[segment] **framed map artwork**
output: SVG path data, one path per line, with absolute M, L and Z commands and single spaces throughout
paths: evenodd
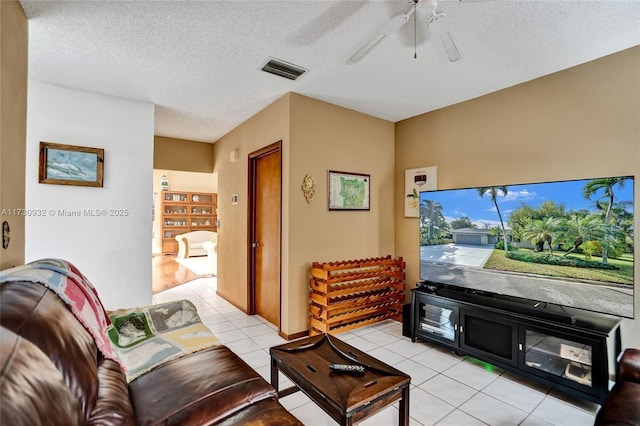
M 329 210 L 370 210 L 370 175 L 364 174 L 342 172 L 328 170 L 328 200 Z

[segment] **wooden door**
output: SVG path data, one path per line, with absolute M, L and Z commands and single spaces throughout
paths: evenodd
M 280 323 L 280 268 L 281 234 L 281 158 L 280 142 L 250 155 L 250 209 L 249 248 L 250 252 L 249 291 L 251 313 L 256 313 L 275 325 L 279 327 Z

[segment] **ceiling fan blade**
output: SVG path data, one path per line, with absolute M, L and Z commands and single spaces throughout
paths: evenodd
M 416 8 L 412 7 L 404 14 L 398 15 L 393 18 L 373 36 L 368 41 L 364 43 L 351 54 L 345 61 L 347 65 L 352 65 L 360 61 L 388 36 L 395 32 L 408 22 L 409 18 L 414 14 Z
M 461 59 L 461 55 L 457 47 L 454 39 L 451 33 L 447 31 L 447 33 L 441 35 L 440 38 L 443 44 L 450 62 L 456 62 Z
M 347 58 L 345 62 L 348 65 L 352 65 L 357 63 L 361 60 L 375 47 L 386 38 L 387 34 L 381 33 L 377 34 L 368 41 L 362 45 Z
M 447 15 L 441 12 L 434 11 L 428 20 L 428 24 L 433 34 L 439 38 L 445 50 L 450 62 L 458 62 L 462 57 L 456 43 L 452 25 L 447 16 Z

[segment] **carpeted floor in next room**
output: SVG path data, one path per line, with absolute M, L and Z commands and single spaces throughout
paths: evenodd
M 339 333 L 337 337 L 395 367 L 411 375 L 410 408 L 410 425 L 462 426 L 466 425 L 579 426 L 592 425 L 598 405 L 569 397 L 498 368 L 487 369 L 468 357 L 461 357 L 440 347 L 422 342 L 413 343 L 402 335 L 400 323 L 389 320 L 349 332 Z M 153 296 L 154 304 L 179 299 L 190 299 L 196 306 L 203 322 L 219 340 L 242 358 L 269 382 L 270 378 L 269 347 L 284 343 L 274 326 L 258 316 L 248 316 L 216 294 L 216 277 L 199 279 L 159 292 Z M 337 424 L 303 393 L 298 392 L 280 399 L 283 406 L 307 426 L 332 426 Z M 396 406 L 386 409 L 362 422 L 363 426 L 386 426 L 399 424 Z M 281 375 L 281 388 L 286 388 L 292 383 Z

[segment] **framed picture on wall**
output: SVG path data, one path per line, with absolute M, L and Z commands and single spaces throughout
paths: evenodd
M 419 194 L 422 191 L 429 191 L 437 189 L 437 166 L 432 166 L 430 167 L 425 167 L 405 170 L 404 215 L 406 217 L 419 217 L 419 209 L 420 205 Z
M 40 142 L 39 163 L 39 183 L 51 184 L 85 186 L 102 187 L 103 183 L 104 149 L 60 144 L 48 142 Z
M 329 210 L 370 210 L 370 175 L 366 174 L 353 173 L 334 171 L 329 170 L 328 173 L 328 198 Z

